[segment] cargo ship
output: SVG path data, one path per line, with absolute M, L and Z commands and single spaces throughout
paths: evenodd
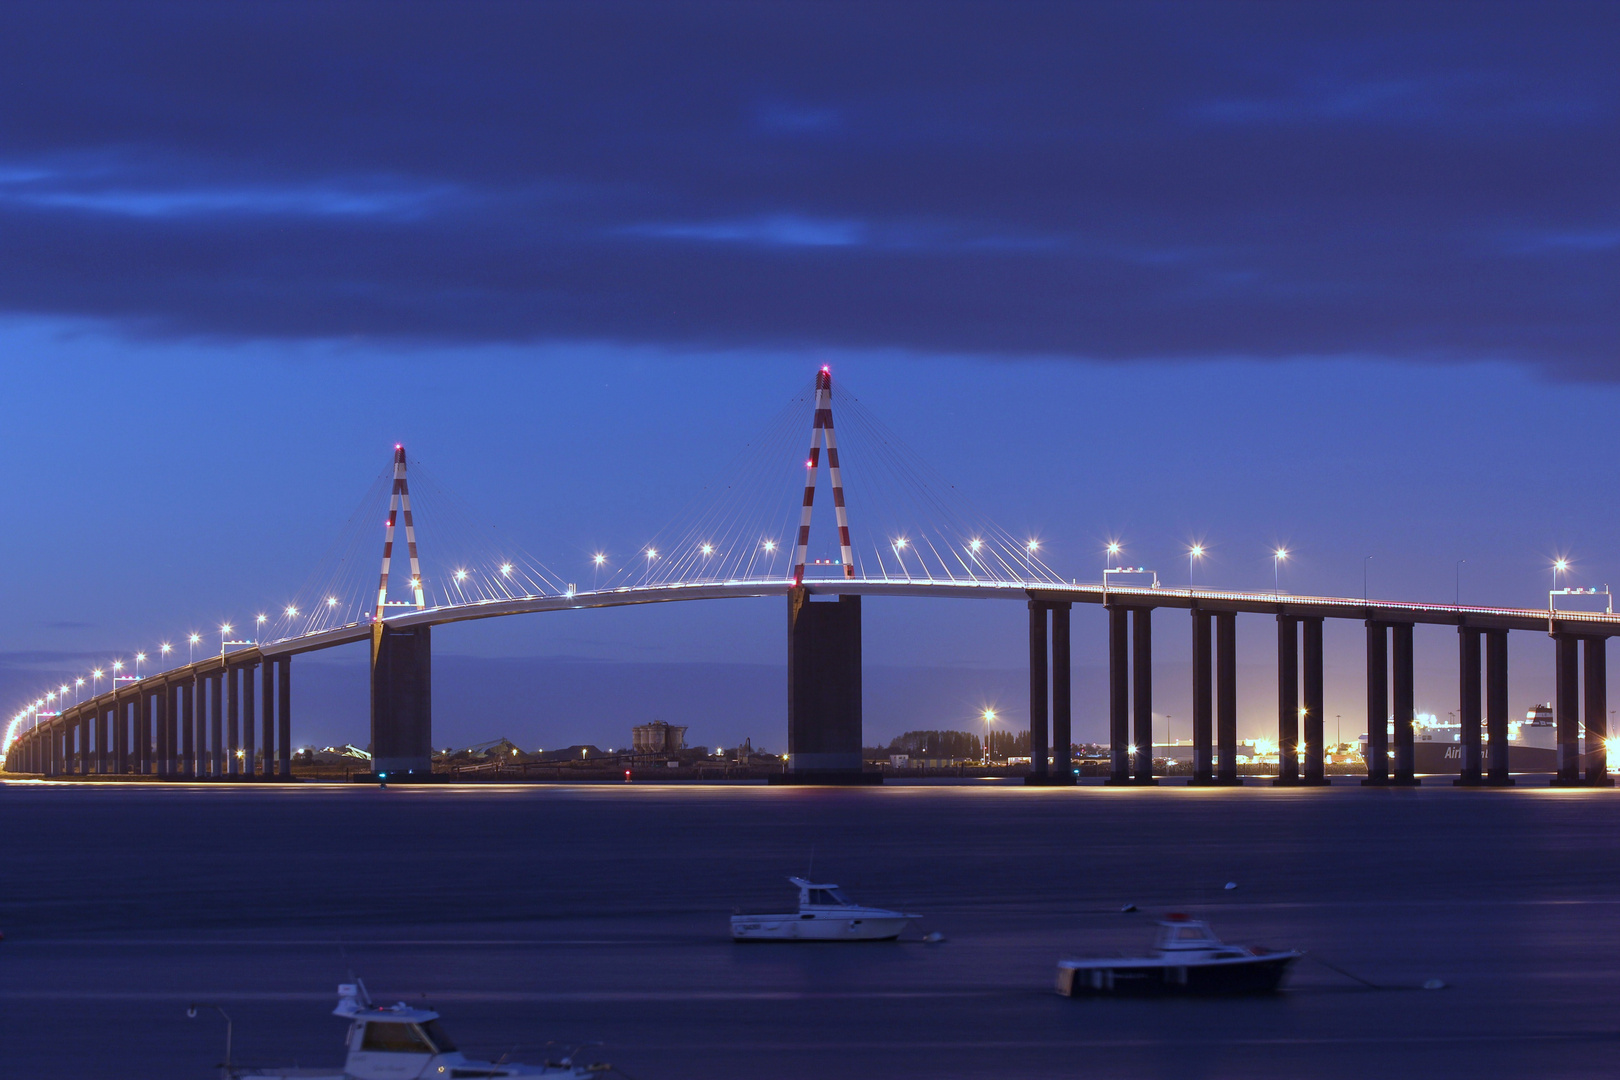
M 1523 721 L 1510 720 L 1508 726 L 1509 772 L 1557 772 L 1556 725 L 1552 705 L 1543 703 L 1528 710 Z M 1421 774 L 1460 774 L 1462 765 L 1461 726 L 1455 722 L 1442 722 L 1433 714 L 1419 713 L 1414 716 L 1414 772 Z M 1489 767 L 1489 744 L 1482 731 L 1482 744 L 1485 756 L 1481 767 Z M 1360 751 L 1365 762 L 1367 735 L 1360 736 Z M 1580 750 L 1584 754 L 1586 741 L 1582 736 Z M 1393 732 L 1389 741 L 1393 747 Z

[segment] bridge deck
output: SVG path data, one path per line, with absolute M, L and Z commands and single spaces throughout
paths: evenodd
M 1620 615 L 1597 612 L 1407 603 L 1377 600 L 1216 590 L 1130 587 L 1084 583 L 947 580 L 878 580 L 808 579 L 804 585 L 814 595 L 844 595 L 1053 601 L 1131 607 L 1175 608 L 1253 614 L 1346 619 L 1390 623 L 1451 625 L 1602 637 L 1620 635 Z M 709 582 L 639 587 L 478 602 L 412 611 L 386 618 L 393 626 L 437 625 L 522 614 L 685 601 L 785 596 L 793 585 L 789 580 Z M 356 623 L 239 649 L 144 677 L 138 685 L 154 687 L 218 671 L 224 664 L 236 665 L 361 642 L 371 637 L 371 623 Z M 115 695 L 128 695 L 136 684 L 130 683 L 63 710 L 58 718 L 69 718 L 110 705 Z

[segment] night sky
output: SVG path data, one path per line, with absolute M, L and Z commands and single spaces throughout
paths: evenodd
M 1613 499 L 1620 345 L 1620 9 L 1611 4 L 214 5 L 14 4 L 0 8 L 0 629 L 0 706 L 6 714 L 63 675 L 286 602 L 402 442 L 469 506 L 568 580 L 584 580 L 590 553 L 633 554 L 825 364 L 871 411 L 1009 532 L 1039 537 L 1055 571 L 1095 581 L 1106 541 L 1182 586 L 1189 541 L 1209 545 L 1199 584 L 1269 589 L 1272 547 L 1287 545 L 1289 590 L 1376 598 L 1544 606 L 1554 556 L 1571 558 L 1570 585 L 1620 584 Z M 436 742 L 624 743 L 630 723 L 661 717 L 692 725 L 694 742 L 785 742 L 783 604 L 764 600 L 496 620 L 436 633 Z M 868 742 L 914 727 L 966 726 L 986 703 L 1021 721 L 1022 606 L 890 599 L 867 604 Z M 298 741 L 365 741 L 363 655 L 298 660 Z M 1274 733 L 1273 626 L 1245 619 L 1243 734 Z M 1329 710 L 1363 730 L 1359 623 L 1329 628 Z M 1078 735 L 1102 736 L 1102 615 L 1076 620 Z M 1419 710 L 1455 709 L 1454 633 L 1420 629 Z M 1161 710 L 1185 718 L 1187 626 L 1168 612 L 1159 620 Z M 1551 692 L 1549 642 L 1515 634 L 1514 711 Z

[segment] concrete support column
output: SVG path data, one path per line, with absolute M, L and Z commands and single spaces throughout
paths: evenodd
M 1304 782 L 1308 784 L 1328 784 L 1325 769 L 1325 712 L 1323 638 L 1323 617 L 1305 617 L 1300 620 L 1302 633 L 1302 691 L 1304 758 Z
M 1052 715 L 1053 755 L 1052 782 L 1063 785 L 1075 783 L 1071 755 L 1072 733 L 1072 705 L 1070 619 L 1072 605 L 1066 601 L 1048 604 L 1051 611 L 1052 689 Z
M 137 684 L 134 702 L 133 771 L 141 775 L 149 775 L 151 770 L 152 710 L 151 705 L 151 694 L 149 688 Z
M 1560 786 L 1580 784 L 1581 778 L 1579 747 L 1579 687 L 1578 638 L 1569 634 L 1555 634 L 1555 708 L 1557 763 L 1557 773 L 1553 783 Z
M 256 745 L 255 684 L 256 665 L 246 664 L 241 667 L 243 754 L 241 774 L 246 777 L 255 776 L 257 749 Z
M 276 661 L 277 673 L 277 691 L 276 698 L 278 733 L 277 741 L 278 755 L 278 775 L 283 779 L 291 779 L 290 763 L 291 751 L 290 722 L 290 657 L 282 657 Z
M 1156 784 L 1153 777 L 1152 658 L 1151 608 L 1137 608 L 1132 610 L 1132 701 L 1134 737 L 1137 748 L 1133 781 L 1138 784 Z
M 1380 785 L 1388 783 L 1390 774 L 1389 741 L 1388 631 L 1384 624 L 1366 621 L 1367 737 L 1365 760 L 1368 776 L 1362 783 L 1369 785 Z
M 1585 782 L 1590 786 L 1613 786 L 1614 782 L 1608 775 L 1606 741 L 1607 735 L 1606 676 L 1606 637 L 1586 637 L 1584 641 L 1584 692 L 1586 747 L 1585 760 Z
M 105 775 L 112 771 L 113 760 L 111 746 L 113 711 L 108 705 L 98 706 L 96 719 L 97 729 L 97 773 Z
M 241 724 L 239 685 L 240 668 L 227 666 L 224 670 L 222 676 L 225 682 L 226 712 L 226 774 L 233 778 L 241 774 L 241 760 L 238 755 L 241 744 L 240 736 Z
M 1029 649 L 1029 734 L 1031 763 L 1031 782 L 1042 783 L 1048 778 L 1048 696 L 1049 692 L 1047 622 L 1047 608 L 1043 602 L 1031 599 L 1028 603 Z
M 1461 772 L 1455 783 L 1461 786 L 1471 786 L 1483 783 L 1483 750 L 1481 724 L 1482 712 L 1481 689 L 1481 631 L 1467 626 L 1459 626 L 1459 704 Z
M 1413 625 L 1408 623 L 1392 624 L 1392 684 L 1394 708 L 1394 734 L 1395 766 L 1393 783 L 1407 785 L 1419 784 L 1415 772 L 1414 716 L 1415 702 L 1413 636 Z
M 1217 678 L 1216 703 L 1217 783 L 1239 785 L 1242 781 L 1237 772 L 1237 709 L 1235 613 L 1226 612 L 1216 616 L 1216 656 Z
M 1490 630 L 1485 632 L 1486 652 L 1486 677 L 1485 710 L 1488 744 L 1488 784 L 1495 786 L 1512 786 L 1514 782 L 1510 775 L 1510 745 L 1508 739 L 1509 704 L 1508 683 L 1508 630 Z
M 812 603 L 801 586 L 789 596 L 789 768 L 794 775 L 811 771 L 858 776 L 861 771 L 861 686 L 859 597 L 840 597 L 836 603 Z M 374 771 L 392 776 L 427 775 L 431 769 L 431 639 L 428 625 L 396 630 L 378 622 L 372 633 L 371 729 Z
M 152 764 L 151 774 L 161 776 L 169 775 L 172 758 L 171 721 L 172 713 L 170 706 L 172 690 L 166 682 L 157 689 L 153 699 L 153 715 L 155 739 L 155 758 Z
M 1192 611 L 1192 771 L 1191 784 L 1200 785 L 1213 783 L 1213 680 L 1211 615 L 1194 607 Z
M 194 772 L 198 778 L 209 776 L 211 758 L 208 737 L 208 682 L 205 676 L 198 675 L 194 677 L 193 683 L 194 707 L 192 718 L 195 735 L 195 750 L 196 754 Z
M 209 675 L 210 721 L 210 738 L 209 742 L 210 776 L 217 779 L 225 774 L 224 721 L 223 694 L 223 671 Z
M 128 713 L 129 703 L 127 699 L 115 696 L 112 718 L 113 724 L 114 772 L 120 776 L 129 772 L 129 732 Z
M 275 730 L 273 706 L 274 694 L 274 662 L 268 658 L 263 658 L 260 665 L 262 714 L 263 776 L 267 779 L 275 777 Z
M 1108 615 L 1110 771 L 1109 784 L 1129 783 L 1131 766 L 1129 751 L 1128 615 L 1128 609 L 1112 606 L 1106 608 Z
M 789 771 L 772 782 L 842 784 L 881 782 L 881 774 L 863 774 L 861 756 L 862 716 L 861 609 L 859 596 L 840 596 L 836 602 L 814 602 L 805 588 L 793 588 L 788 598 L 788 739 Z M 373 636 L 373 710 L 374 770 L 396 774 L 430 769 L 429 644 L 427 637 L 408 636 L 378 627 Z
M 177 689 L 177 718 L 179 729 L 179 760 L 177 770 L 180 776 L 195 777 L 195 746 L 194 733 L 196 696 L 195 691 L 195 678 L 183 682 Z
M 1299 699 L 1298 643 L 1297 618 L 1280 613 L 1277 617 L 1278 635 L 1278 671 L 1279 773 L 1274 783 L 1278 785 L 1292 785 L 1300 782 L 1299 757 L 1300 728 Z

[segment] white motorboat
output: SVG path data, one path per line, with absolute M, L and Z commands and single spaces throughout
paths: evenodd
M 611 1071 L 611 1066 L 599 1063 L 575 1063 L 571 1055 L 540 1065 L 473 1060 L 460 1053 L 439 1022 L 439 1013 L 399 1003 L 391 1006 L 373 1006 L 361 982 L 339 985 L 339 1002 L 332 1015 L 350 1020 L 346 1059 L 342 1068 L 234 1068 L 229 1062 L 229 1042 L 224 1074 L 230 1080 L 248 1080 L 276 1078 L 306 1080 L 457 1080 L 510 1077 L 600 1078 Z
M 876 941 L 896 939 L 909 921 L 921 916 L 896 911 L 863 906 L 849 901 L 836 885 L 814 882 L 790 876 L 789 881 L 799 889 L 798 912 L 789 914 L 736 914 L 731 917 L 732 934 L 735 941 Z
M 1297 951 L 1228 945 L 1216 938 L 1206 923 L 1183 914 L 1168 914 L 1160 923 L 1159 937 L 1148 956 L 1063 960 L 1058 963 L 1057 992 L 1065 996 L 1112 995 L 1210 995 L 1267 993 L 1277 991 L 1288 968 L 1303 954 Z

